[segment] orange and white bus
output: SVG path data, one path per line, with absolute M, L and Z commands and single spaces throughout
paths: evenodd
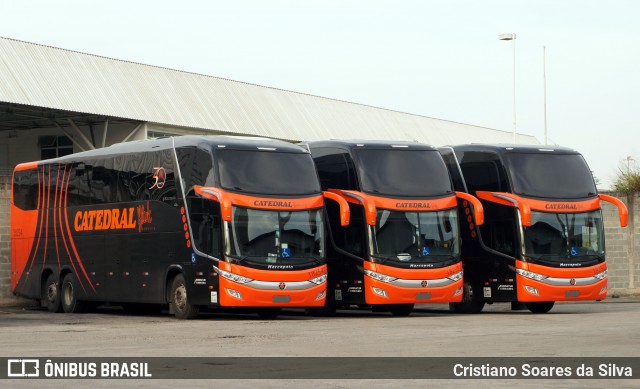
M 441 156 L 435 148 L 420 143 L 377 141 L 319 141 L 306 144 L 313 156 L 323 189 L 339 196 L 349 203 L 351 223 L 345 227 L 340 224 L 339 210 L 336 204 L 328 204 L 327 209 L 330 240 L 328 247 L 329 280 L 327 301 L 324 313 L 331 314 L 338 308 L 353 306 L 369 306 L 375 310 L 387 309 L 395 316 L 409 315 L 415 304 L 461 302 L 463 281 L 457 202 L 474 203 L 477 223 L 482 223 L 482 208 L 478 200 L 468 194 L 454 192 L 449 174 Z
M 621 227 L 626 226 L 628 215 L 625 205 L 616 198 L 598 193 L 590 170 L 582 155 L 571 149 L 560 147 L 489 145 L 474 144 L 440 148 L 449 169 L 456 189 L 479 197 L 485 210 L 485 223 L 478 227 L 462 229 L 462 258 L 465 271 L 465 293 L 463 302 L 451 305 L 454 310 L 462 312 L 480 312 L 486 303 L 502 302 L 523 303 L 533 313 L 545 313 L 552 309 L 556 301 L 603 300 L 607 294 L 607 265 L 605 261 L 604 227 L 601 209 L 601 201 L 611 202 L 618 208 Z
M 315 307 L 324 305 L 327 279 L 324 204 L 326 195 L 344 209 L 343 223 L 348 224 L 348 210 L 344 201 L 331 193 L 322 194 L 310 152 L 289 143 L 267 139 L 218 136 L 186 136 L 126 143 L 49 160 L 18 165 L 15 169 L 11 204 L 12 286 L 14 294 L 39 300 L 51 311 L 79 312 L 88 306 L 104 303 L 117 303 L 133 310 L 158 309 L 167 304 L 176 317 L 184 319 L 194 318 L 201 307 L 251 307 L 264 317 L 275 317 L 282 307 Z

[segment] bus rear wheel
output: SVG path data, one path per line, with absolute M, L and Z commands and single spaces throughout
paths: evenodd
M 555 303 L 556 302 L 529 302 L 525 303 L 527 308 L 530 312 L 538 314 L 545 313 L 549 312 L 553 307 Z
M 393 304 L 388 306 L 388 309 L 393 316 L 400 317 L 409 316 L 413 310 L 414 306 L 414 304 Z
M 464 284 L 463 297 L 462 302 L 458 303 L 450 303 L 450 309 L 455 312 L 460 313 L 477 313 L 481 312 L 484 307 L 485 302 L 480 299 L 472 283 L 465 281 Z
M 53 274 L 49 274 L 42 288 L 42 296 L 41 301 L 47 308 L 49 312 L 57 313 L 62 311 L 61 299 L 60 298 L 61 293 L 59 285 L 56 278 Z
M 173 306 L 175 318 L 188 320 L 196 318 L 199 312 L 199 307 L 189 303 L 187 294 L 186 283 L 182 274 L 178 274 L 173 280 L 171 289 L 170 302 Z
M 84 311 L 84 303 L 78 300 L 78 291 L 77 284 L 75 278 L 73 274 L 69 273 L 70 274 L 66 274 L 63 280 L 61 288 L 61 294 L 60 298 L 62 307 L 65 313 L 80 313 Z

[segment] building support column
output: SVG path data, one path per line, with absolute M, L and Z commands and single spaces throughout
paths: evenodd
M 82 138 L 84 142 L 88 145 L 90 150 L 94 150 L 96 148 L 95 147 L 92 143 L 82 132 L 79 128 L 73 121 L 73 120 L 69 118 L 67 120 L 71 126 L 76 132 L 80 138 Z
M 129 140 L 133 135 L 135 135 L 138 130 L 141 129 L 144 123 L 140 123 L 120 142 L 125 142 Z
M 56 122 L 54 122 L 54 125 L 64 133 L 72 142 L 75 145 L 81 150 L 79 151 L 87 151 L 87 149 L 75 139 L 74 138 L 72 134 Z
M 108 119 L 106 119 L 104 125 L 102 140 L 101 145 L 102 148 L 106 147 L 106 140 L 108 128 L 108 123 L 109 123 Z

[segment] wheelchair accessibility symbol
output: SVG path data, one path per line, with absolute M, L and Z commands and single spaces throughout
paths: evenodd
M 577 247 L 571 247 L 570 254 L 572 256 L 576 256 L 578 255 L 578 251 Z
M 422 256 L 426 256 L 430 255 L 430 248 L 425 246 L 425 247 L 422 248 Z
M 282 258 L 289 258 L 290 256 L 290 248 L 282 248 L 281 255 Z

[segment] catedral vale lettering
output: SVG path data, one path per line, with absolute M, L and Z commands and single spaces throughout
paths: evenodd
M 112 230 L 119 229 L 134 229 L 138 223 L 134 219 L 135 212 L 133 207 L 130 208 L 118 209 L 119 208 L 112 209 L 81 211 L 76 212 L 74 220 L 74 227 L 75 231 Z

